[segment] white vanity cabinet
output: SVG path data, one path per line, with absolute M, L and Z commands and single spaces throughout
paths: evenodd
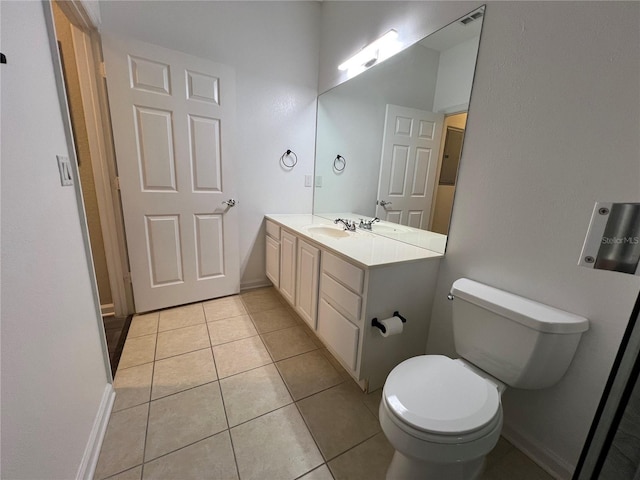
M 280 273 L 279 290 L 283 297 L 293 305 L 295 305 L 296 283 L 296 275 L 297 237 L 288 231 L 281 229 L 280 244 Z
M 297 268 L 295 308 L 297 312 L 308 325 L 314 330 L 316 329 L 319 273 L 320 261 L 320 249 L 298 238 L 297 243 Z
M 361 234 L 362 243 L 342 240 L 331 241 L 309 235 L 308 225 L 304 227 L 304 221 L 311 222 L 310 215 L 300 219 L 294 216 L 281 216 L 290 222 L 272 223 L 280 228 L 280 267 L 279 284 L 274 283 L 280 292 L 363 389 L 371 391 L 381 387 L 390 371 L 405 359 L 425 353 L 432 304 L 441 254 L 422 253 L 420 249 L 387 238 Z M 392 316 L 396 310 L 407 319 L 401 334 L 383 337 L 378 328 L 372 326 L 372 318 L 382 320 Z M 364 252 L 375 252 L 375 256 L 363 258 Z M 273 217 L 281 217 L 270 214 L 268 224 Z M 292 222 L 289 217 L 303 225 Z
M 266 266 L 266 275 L 276 288 L 279 288 L 280 278 L 280 227 L 274 223 L 267 221 L 266 224 L 265 250 Z

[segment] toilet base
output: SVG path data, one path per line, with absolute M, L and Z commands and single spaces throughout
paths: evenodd
M 413 458 L 408 457 L 396 450 L 386 474 L 386 480 L 474 480 L 480 477 L 483 469 L 484 461 L 484 457 L 480 457 L 467 462 L 441 463 L 426 462 Z

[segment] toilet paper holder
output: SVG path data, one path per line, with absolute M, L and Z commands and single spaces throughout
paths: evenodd
M 385 325 L 384 325 L 378 321 L 377 317 L 374 317 L 371 322 L 372 327 L 374 327 L 378 328 L 384 333 L 386 333 L 386 329 Z M 402 323 L 406 323 L 407 322 L 406 318 L 401 315 L 398 311 L 394 311 L 393 315 L 394 317 L 398 317 L 402 322 Z

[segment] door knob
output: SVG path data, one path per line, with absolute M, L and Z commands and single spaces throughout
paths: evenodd
M 377 202 L 379 206 L 385 207 L 387 205 L 391 205 L 392 203 L 393 202 L 388 202 L 384 200 L 381 200 Z
M 222 202 L 222 203 L 228 205 L 226 206 L 232 207 L 236 205 L 237 203 L 237 201 L 231 198 L 231 199 Z

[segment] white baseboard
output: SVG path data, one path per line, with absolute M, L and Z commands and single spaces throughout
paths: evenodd
M 109 303 L 111 304 L 104 304 L 100 306 L 102 316 L 114 316 L 115 314 L 115 308 L 113 303 Z
M 265 287 L 272 286 L 272 283 L 267 279 L 261 279 L 243 283 L 241 283 L 240 288 L 241 292 L 254 289 Z
M 571 465 L 543 446 L 541 446 L 530 438 L 523 435 L 517 432 L 505 424 L 502 430 L 502 435 L 511 443 L 531 459 L 554 478 L 560 480 L 571 479 L 575 467 Z
M 105 388 L 100 405 L 93 424 L 81 463 L 76 476 L 76 480 L 92 480 L 94 475 L 100 452 L 115 399 L 115 391 L 112 384 L 108 383 Z

